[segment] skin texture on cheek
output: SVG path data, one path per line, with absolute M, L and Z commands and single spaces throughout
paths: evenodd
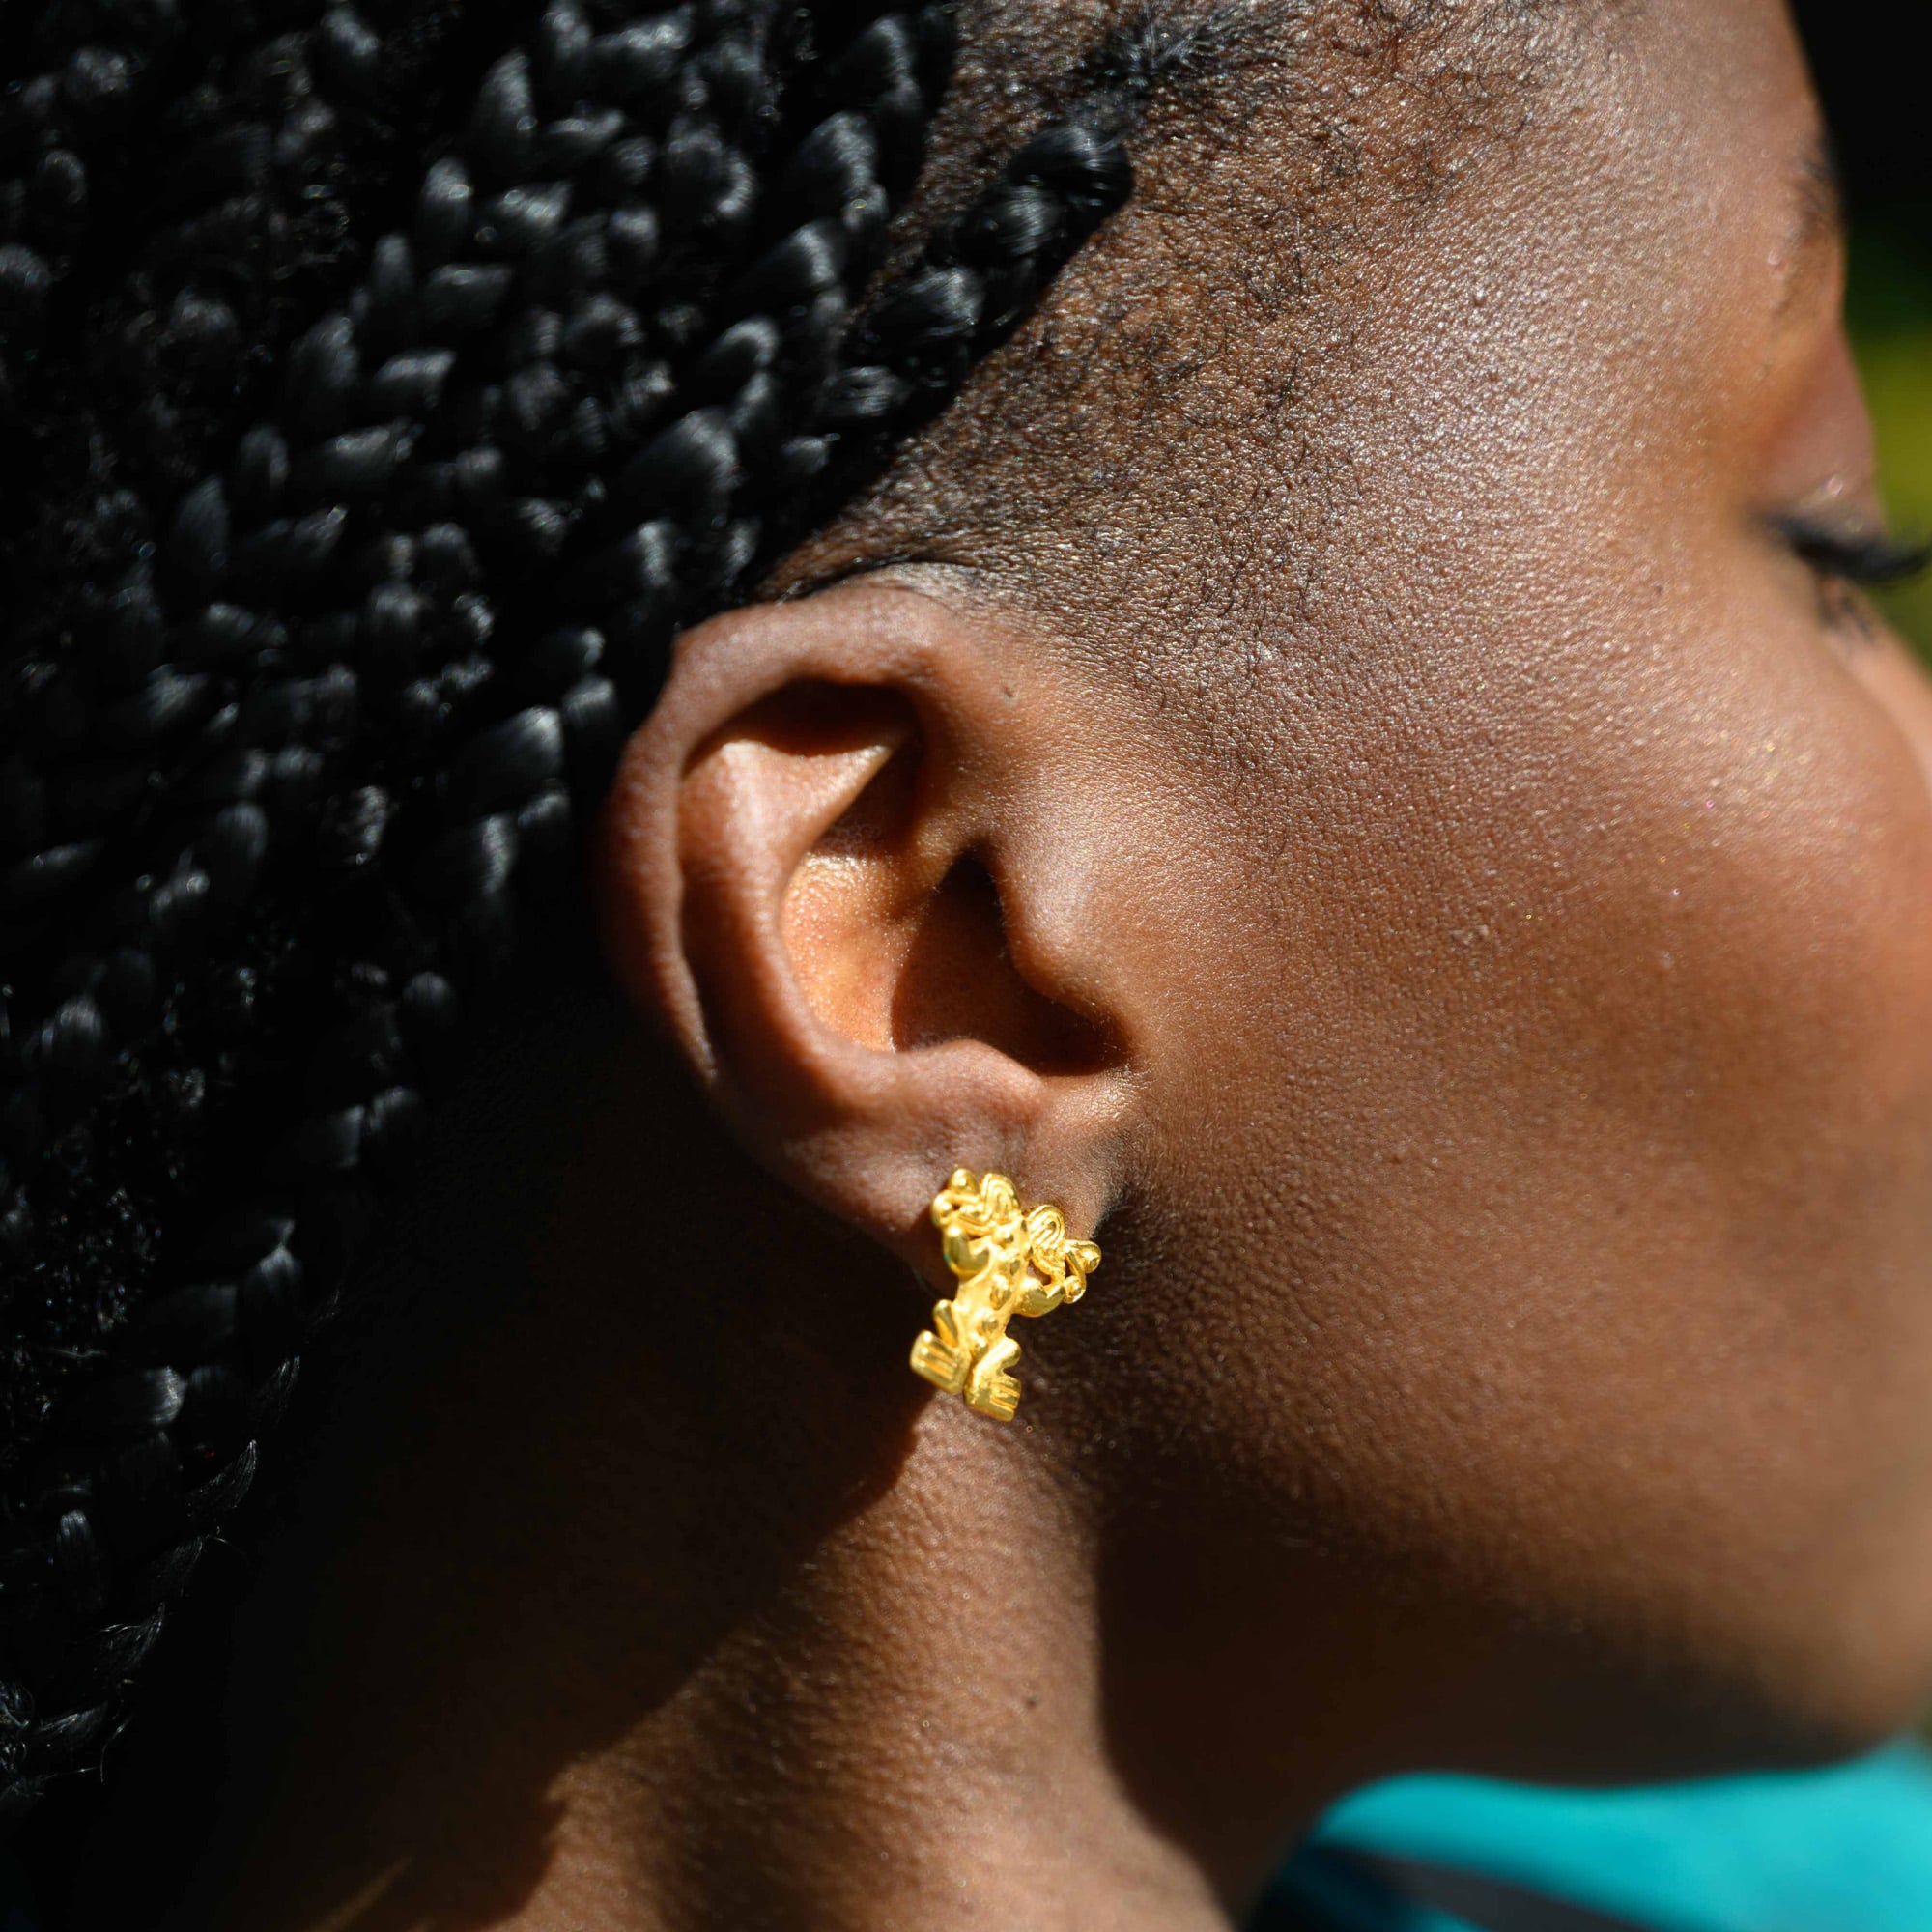
M 1137 1298 L 1173 1386 L 1145 1425 L 1178 1463 L 1241 1459 L 1285 1539 L 1364 1549 L 1576 1639 L 1575 1656 L 1658 1684 L 1657 1737 L 1694 1700 L 1716 1735 L 1802 1750 L 1875 1734 L 1908 1718 L 1932 1677 L 1932 819 L 1916 747 L 1821 632 L 1815 589 L 1766 534 L 1765 456 L 1799 408 L 1804 347 L 1777 299 L 1790 175 L 1813 122 L 1797 50 L 1773 8 L 1660 6 L 1588 104 L 1526 148 L 1498 193 L 1445 207 L 1420 257 L 1322 375 L 1335 400 L 1306 403 L 1293 454 L 1329 512 L 1295 503 L 1294 572 L 1273 571 L 1251 520 L 1199 767 L 1218 800 L 1209 861 L 1142 896 L 1170 919 L 1177 970 L 1155 1113 L 1163 1225 L 1213 1303 Z

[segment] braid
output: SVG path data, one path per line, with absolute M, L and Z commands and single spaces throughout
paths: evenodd
M 120 27 L 130 99 L 175 76 L 186 92 L 145 101 L 152 128 L 200 132 L 145 149 L 170 216 L 116 280 L 101 273 L 97 197 L 60 203 L 41 180 L 127 163 L 89 111 L 48 26 L 0 151 L 0 431 L 28 453 L 44 508 L 14 519 L 7 563 L 21 590 L 0 704 L 0 1258 L 19 1329 L 0 1492 L 0 1809 L 23 1807 L 50 1776 L 96 1760 L 204 1538 L 234 1506 L 382 1192 L 404 1168 L 464 1013 L 544 896 L 569 889 L 579 836 L 684 623 L 731 600 L 946 405 L 1128 188 L 1125 95 L 1103 87 L 1026 144 L 976 202 L 877 289 L 888 225 L 907 208 L 952 57 L 949 11 L 703 0 L 629 18 L 613 0 L 550 0 L 508 50 L 484 49 L 438 9 L 383 33 L 353 7 L 264 9 L 272 36 L 193 48 L 167 0 L 60 11 L 66 32 Z M 431 62 L 471 81 L 397 105 Z
M 11 78 L 0 103 L 0 400 L 9 397 L 22 372 L 32 367 L 46 336 L 51 300 L 69 276 L 107 195 L 127 187 L 132 126 L 185 33 L 177 10 L 168 0 L 148 4 L 14 10 L 0 29 L 0 71 Z
M 88 37 L 60 72 L 46 72 L 0 97 L 0 156 L 18 171 L 0 193 L 0 398 L 8 511 L 0 543 L 14 615 L 11 651 L 58 634 L 75 586 L 76 543 L 99 549 L 99 568 L 125 567 L 129 551 L 156 534 L 142 527 L 145 506 L 173 499 L 233 430 L 237 412 L 270 377 L 289 331 L 350 256 L 343 243 L 362 204 L 378 193 L 391 154 L 417 145 L 437 95 L 408 86 L 433 56 L 451 62 L 448 36 L 415 24 L 392 37 L 379 86 L 348 19 L 311 0 L 260 8 L 199 9 L 190 28 L 171 0 L 104 0 L 17 13 L 43 61 L 57 30 Z M 98 77 L 82 102 L 74 99 L 75 74 Z M 89 354 L 60 353 L 79 337 Z

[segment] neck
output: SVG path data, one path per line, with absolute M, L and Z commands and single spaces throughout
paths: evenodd
M 1197 1864 L 1154 1832 L 1113 1776 L 1106 1748 L 1091 1584 L 1065 1555 L 1078 1541 L 962 1409 L 930 1405 L 891 1491 L 826 1538 L 769 1602 L 737 1623 L 659 1710 L 566 1782 L 577 1819 L 624 1819 L 619 1834 L 591 1827 L 569 1905 L 509 1923 L 919 1929 L 1009 1921 L 1021 1910 L 1030 1928 L 1090 1928 L 1100 1898 L 1108 1924 L 1171 1932 L 1226 1925 Z
M 1101 1556 L 1083 1502 L 1022 1425 L 1006 1430 L 925 1393 L 902 1360 L 923 1296 L 904 1276 L 743 1169 L 693 1118 L 596 1119 L 625 1092 L 665 1093 L 664 1073 L 603 1054 L 551 1058 L 583 1153 L 549 1212 L 518 1237 L 494 1203 L 529 1205 L 517 1155 L 462 1147 L 422 1188 L 384 1276 L 435 1274 L 469 1310 L 469 1340 L 445 1350 L 449 1295 L 432 1292 L 414 1334 L 388 1319 L 378 1333 L 391 1386 L 363 1396 L 317 1459 L 332 1484 L 301 1504 L 302 1530 L 260 1589 L 229 1701 L 240 1717 L 229 1808 L 184 1922 L 266 1932 L 755 1927 L 924 1932 L 1023 1917 L 1030 1927 L 1225 1928 L 1229 1920 L 1200 1860 L 1150 1818 L 1116 1770 L 1102 1651 Z M 611 1201 L 637 1203 L 633 1224 L 610 1238 Z M 674 1203 L 717 1203 L 695 1230 Z M 500 1094 L 472 1111 L 501 1119 Z

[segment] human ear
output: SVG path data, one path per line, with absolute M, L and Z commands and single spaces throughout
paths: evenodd
M 1076 1227 L 1093 1227 L 1111 1196 L 1129 1092 L 1130 1001 L 1097 962 L 1083 930 L 1096 890 L 1094 811 L 1081 809 L 1078 708 L 1048 657 L 1005 620 L 978 619 L 921 590 L 867 582 L 724 614 L 683 638 L 658 706 L 628 746 L 607 812 L 598 872 L 610 954 L 634 1002 L 668 1027 L 699 1080 L 759 1158 L 817 1200 L 916 1260 L 931 1261 L 917 1232 L 929 1199 L 956 1167 L 1011 1173 L 1027 1197 L 1057 1200 Z

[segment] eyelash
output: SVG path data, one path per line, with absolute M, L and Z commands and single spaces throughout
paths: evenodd
M 1892 588 L 1910 582 L 1932 568 L 1932 544 L 1908 541 L 1888 533 L 1852 531 L 1789 518 L 1780 524 L 1783 536 L 1793 551 L 1826 581 L 1864 588 Z

